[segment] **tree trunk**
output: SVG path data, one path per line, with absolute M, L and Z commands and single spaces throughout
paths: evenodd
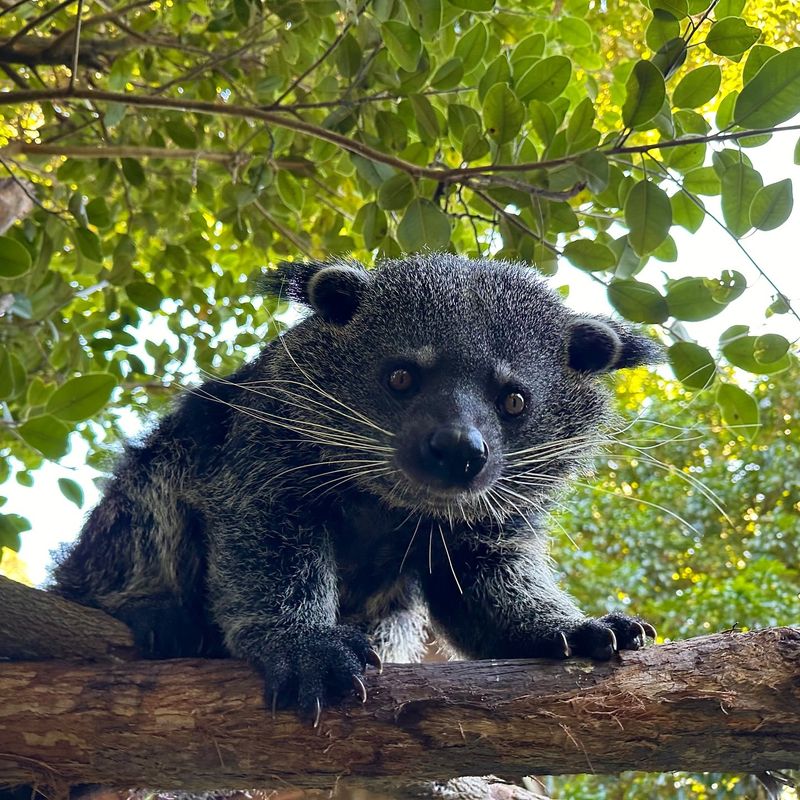
M 215 788 L 331 788 L 342 779 L 377 788 L 392 786 L 394 798 L 416 781 L 445 780 L 457 774 L 499 774 L 510 779 L 527 774 L 673 770 L 754 772 L 800 765 L 800 631 L 786 628 L 747 633 L 724 633 L 623 654 L 612 662 L 564 661 L 491 661 L 420 665 L 389 665 L 381 676 L 368 675 L 369 699 L 364 707 L 352 700 L 342 708 L 326 709 L 318 730 L 289 712 L 279 712 L 274 720 L 263 705 L 261 680 L 248 665 L 232 660 L 141 661 L 122 663 L 9 662 L 0 665 L 0 784 L 33 783 L 60 795 L 70 785 L 91 783 L 196 790 Z

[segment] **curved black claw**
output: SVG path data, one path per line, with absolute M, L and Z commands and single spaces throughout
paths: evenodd
M 313 722 L 312 726 L 314 729 L 318 728 L 321 719 L 322 707 L 319 697 L 315 697 L 315 713 Z
M 274 712 L 279 707 L 296 706 L 304 717 L 311 720 L 315 728 L 319 726 L 323 708 L 352 696 L 354 690 L 361 703 L 367 702 L 367 689 L 360 676 L 369 664 L 380 666 L 380 660 L 364 634 L 352 627 L 343 625 L 330 628 L 318 629 L 295 636 L 275 637 L 258 664 L 265 678 L 265 705 Z
M 352 677 L 353 687 L 362 704 L 366 703 L 367 699 L 367 691 L 365 686 L 363 682 L 359 676 L 353 675 Z
M 645 646 L 648 635 L 655 638 L 655 628 L 641 619 L 617 613 L 612 613 L 598 619 L 588 618 L 577 621 L 557 633 L 561 652 L 555 652 L 556 656 L 568 657 L 572 655 L 588 657 L 600 660 L 608 660 L 621 650 L 635 650 Z
M 365 658 L 366 662 L 374 667 L 378 670 L 378 674 L 382 674 L 383 670 L 383 664 L 381 659 L 377 652 L 374 649 L 370 648 L 365 652 Z

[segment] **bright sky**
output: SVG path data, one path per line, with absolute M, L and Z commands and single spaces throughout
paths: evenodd
M 31 578 L 39 585 L 46 580 L 50 551 L 63 542 L 71 541 L 81 528 L 86 511 L 97 501 L 99 494 L 92 480 L 97 473 L 84 465 L 86 448 L 79 436 L 73 435 L 71 452 L 58 464 L 48 463 L 35 474 L 35 485 L 30 488 L 21 487 L 13 480 L 4 485 L 9 500 L 3 510 L 8 513 L 20 513 L 32 522 L 32 530 L 23 534 L 21 556 L 26 561 Z M 685 275 L 718 278 L 723 269 L 737 269 L 747 277 L 749 291 L 713 320 L 689 325 L 693 334 L 712 349 L 720 333 L 733 324 L 749 324 L 753 333 L 772 332 L 781 333 L 793 342 L 800 339 L 800 324 L 790 314 L 765 320 L 763 311 L 770 303 L 773 290 L 749 263 L 730 236 L 710 219 L 706 219 L 698 234 L 690 235 L 682 229 L 673 229 L 680 254 L 678 264 L 663 264 L 653 260 L 637 278 L 661 287 L 663 283 L 662 269 L 674 277 Z M 793 151 L 798 135 L 784 132 L 766 146 L 746 151 L 767 184 L 792 176 L 796 201 L 792 218 L 778 230 L 766 233 L 758 232 L 743 238 L 742 242 L 750 254 L 790 300 L 795 308 L 800 308 L 800 174 L 800 167 L 793 166 Z M 577 270 L 565 265 L 552 282 L 557 286 L 567 282 L 571 286 L 569 304 L 579 310 L 595 312 L 608 309 L 603 289 Z M 58 488 L 57 479 L 67 476 L 79 482 L 86 493 L 83 511 L 65 499 Z M 715 198 L 703 198 L 710 211 L 720 216 Z

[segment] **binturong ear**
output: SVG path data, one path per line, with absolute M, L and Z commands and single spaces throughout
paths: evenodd
M 571 322 L 567 334 L 567 353 L 568 365 L 578 372 L 597 373 L 664 361 L 664 352 L 662 346 L 625 324 L 608 318 L 582 317 Z
M 324 320 L 333 324 L 344 325 L 352 319 L 358 308 L 371 279 L 370 274 L 364 266 L 355 261 L 313 262 L 282 262 L 278 267 L 263 274 L 257 281 L 258 290 L 264 294 L 292 300 L 310 307 Z

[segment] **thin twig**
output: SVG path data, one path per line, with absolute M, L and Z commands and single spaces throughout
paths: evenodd
M 4 43 L 4 47 L 10 47 L 25 36 L 32 30 L 39 26 L 43 22 L 74 2 L 76 0 L 63 0 L 51 9 L 45 12 L 32 20 L 17 32 L 17 33 Z
M 551 252 L 558 256 L 562 255 L 560 250 L 554 245 L 544 239 L 541 235 L 534 231 L 521 220 L 518 215 L 513 214 L 509 212 L 486 193 L 478 189 L 473 188 L 474 193 L 482 199 L 511 224 L 530 236 Z
M 83 6 L 84 0 L 78 0 L 78 4 L 75 29 L 73 53 L 69 86 L 71 91 L 74 87 L 77 79 L 77 75 L 80 49 L 80 43 L 82 16 Z
M 254 201 L 253 205 L 267 221 L 272 226 L 285 238 L 291 242 L 298 250 L 311 259 L 314 255 L 309 248 L 307 243 L 303 242 L 294 232 L 272 216 L 258 201 Z
M 338 46 L 349 31 L 353 25 L 353 21 L 348 21 L 337 36 L 319 57 L 291 83 L 289 87 L 284 91 L 269 108 L 276 108 L 280 107 L 280 103 L 300 85 L 304 79 L 319 67 L 333 52 Z M 355 12 L 356 19 L 362 14 L 372 0 L 365 0 Z
M 55 216 L 60 219 L 65 212 L 61 212 L 46 208 L 36 195 L 30 189 L 14 172 L 6 161 L 0 155 L 0 165 L 6 170 L 13 181 L 33 203 L 47 213 Z
M 18 1 L 13 3 L 8 7 L 0 10 L 0 18 L 10 13 L 12 13 L 18 8 L 31 1 L 29 0 L 16 0 Z

